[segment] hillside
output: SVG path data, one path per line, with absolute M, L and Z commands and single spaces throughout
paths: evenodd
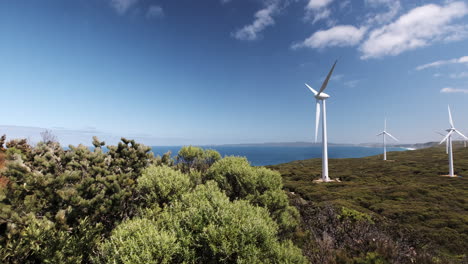
M 468 216 L 467 212 L 468 198 L 468 148 L 464 148 L 459 145 L 454 149 L 455 173 L 465 177 L 451 178 L 440 176 L 448 173 L 447 157 L 444 147 L 435 147 L 411 151 L 388 153 L 388 158 L 395 161 L 381 161 L 381 155 L 356 159 L 333 159 L 329 161 L 330 172 L 331 178 L 338 178 L 343 182 L 337 183 L 316 184 L 311 181 L 321 176 L 321 159 L 315 159 L 296 161 L 267 167 L 280 172 L 283 176 L 285 188 L 317 206 L 331 205 L 336 208 L 350 208 L 369 216 L 373 219 L 387 223 L 401 232 L 403 236 L 412 237 L 414 246 L 423 249 L 430 250 L 440 256 L 445 256 L 455 260 L 466 261 L 466 250 L 468 246 Z

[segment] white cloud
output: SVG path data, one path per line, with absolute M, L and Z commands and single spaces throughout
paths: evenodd
M 148 8 L 146 15 L 147 18 L 160 18 L 164 17 L 164 12 L 161 6 L 153 5 Z
M 318 31 L 313 34 L 308 38 L 301 43 L 297 43 L 292 46 L 293 49 L 304 47 L 315 48 L 323 48 L 333 46 L 353 46 L 358 44 L 361 40 L 366 32 L 367 28 L 363 27 L 359 28 L 349 25 L 340 25 L 331 28 L 327 30 L 322 30 Z
M 331 13 L 330 9 L 322 9 L 324 10 L 317 11 L 313 16 L 314 18 L 312 23 L 314 23 L 318 21 L 324 19 L 328 19 L 326 18 L 330 17 Z
M 468 94 L 468 89 L 461 89 L 449 87 L 446 87 L 440 90 L 441 93 L 461 93 Z
M 428 68 L 437 67 L 444 65 L 451 64 L 468 64 L 468 56 L 463 56 L 459 58 L 457 58 L 446 60 L 441 60 L 429 63 L 416 67 L 416 70 L 423 70 Z
M 122 15 L 126 13 L 128 9 L 129 9 L 139 1 L 140 0 L 111 0 L 110 3 L 112 7 L 116 10 L 118 14 Z
M 259 10 L 255 15 L 255 19 L 253 23 L 245 26 L 232 34 L 234 38 L 241 40 L 255 40 L 259 38 L 259 33 L 263 31 L 266 27 L 276 24 L 272 16 L 279 11 L 278 1 L 274 1 L 267 6 L 263 9 Z
M 444 6 L 430 4 L 415 8 L 411 10 L 394 22 L 372 31 L 366 41 L 361 45 L 362 59 L 373 58 L 389 55 L 396 55 L 405 51 L 429 45 L 435 42 L 444 40 L 446 41 L 451 40 L 451 35 L 455 33 L 459 34 L 460 29 L 466 30 L 466 27 L 450 24 L 456 19 L 465 16 L 468 12 L 468 6 L 463 2 L 458 1 L 449 3 Z M 461 38 L 467 35 L 462 33 Z
M 316 10 L 323 8 L 324 8 L 330 4 L 333 0 L 309 0 L 307 7 L 306 7 L 307 9 Z
M 376 8 L 382 6 L 382 5 L 387 7 L 389 11 L 385 12 L 368 15 L 367 24 L 380 24 L 387 23 L 390 21 L 397 15 L 401 8 L 401 4 L 399 0 L 368 0 L 364 1 L 370 6 Z
M 313 17 L 312 23 L 316 23 L 317 21 L 322 20 L 328 19 L 331 15 L 331 10 L 327 7 L 334 1 L 332 0 L 309 0 L 309 1 L 306 7 L 306 14 L 304 18 L 306 20 L 311 20 Z M 328 23 L 331 24 L 331 22 Z
M 337 75 L 333 75 L 330 80 L 335 81 L 339 81 L 344 78 L 344 75 L 342 74 L 335 74 Z M 327 77 L 325 76 L 321 79 L 325 79 Z
M 344 0 L 346 1 L 341 1 L 339 7 L 341 8 L 339 9 L 343 9 L 347 7 L 351 4 L 351 0 Z
M 361 80 L 349 80 L 351 81 L 347 81 L 343 84 L 346 86 L 352 88 L 356 87 L 360 81 Z
M 468 72 L 459 72 L 461 73 L 456 73 L 450 74 L 450 78 L 457 79 L 464 78 L 468 78 Z

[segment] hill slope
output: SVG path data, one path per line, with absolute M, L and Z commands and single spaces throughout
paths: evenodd
M 305 160 L 271 166 L 269 168 L 279 171 L 283 176 L 285 188 L 318 205 L 330 204 L 336 207 L 342 207 L 351 208 L 369 215 L 376 219 L 385 219 L 399 226 L 401 230 L 409 230 L 413 233 L 419 234 L 422 238 L 417 247 L 424 249 L 438 249 L 437 254 L 466 259 L 466 250 L 468 246 L 468 149 L 459 146 L 454 149 L 455 167 L 455 172 L 465 177 L 451 178 L 440 176 L 448 173 L 448 162 L 444 147 L 435 147 L 411 151 L 388 153 L 388 158 L 395 161 L 381 161 L 382 155 L 356 159 L 333 159 L 329 161 L 330 172 L 331 178 L 340 178 L 342 183 L 334 183 L 316 184 L 311 181 L 321 176 L 321 159 L 315 159 Z

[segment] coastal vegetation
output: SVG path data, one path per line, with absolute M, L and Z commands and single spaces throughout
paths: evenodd
M 26 140 L 13 140 L 6 142 L 4 136 L 0 142 L 2 162 L 0 194 L 0 263 L 308 263 L 300 248 L 293 244 L 292 237 L 299 223 L 298 210 L 289 205 L 288 197 L 282 189 L 282 180 L 280 174 L 265 168 L 252 167 L 244 157 L 222 157 L 215 151 L 192 147 L 183 147 L 174 159 L 169 152 L 161 157 L 153 157 L 149 147 L 124 138 L 117 146 L 108 146 L 94 137 L 92 148 L 81 145 L 65 149 L 52 137 L 31 147 Z
M 312 180 L 320 178 L 321 170 L 321 159 L 314 159 L 297 161 L 267 167 L 278 171 L 282 174 L 286 191 L 295 193 L 291 197 L 301 214 L 304 237 L 304 246 L 317 263 L 326 255 L 329 259 L 325 262 L 359 263 L 466 263 L 468 243 L 468 216 L 467 212 L 468 196 L 468 149 L 459 144 L 455 144 L 454 154 L 456 158 L 455 173 L 462 177 L 452 178 L 442 176 L 448 174 L 446 147 L 433 147 L 419 150 L 387 153 L 390 161 L 382 161 L 382 155 L 356 159 L 330 159 L 330 174 L 332 178 L 339 178 L 341 182 L 316 184 Z M 371 258 L 385 262 L 364 262 Z
M 466 177 L 453 178 L 443 177 L 447 172 L 447 161 L 444 147 L 435 147 L 413 151 L 388 153 L 391 161 L 383 162 L 380 156 L 353 159 L 330 159 L 330 176 L 340 178 L 341 182 L 315 184 L 312 180 L 320 178 L 321 168 L 320 159 L 305 160 L 265 167 L 252 167 L 244 157 L 222 157 L 217 151 L 190 146 L 184 147 L 176 154 L 169 153 L 155 157 L 147 146 L 123 138 L 117 146 L 109 146 L 95 137 L 91 148 L 83 145 L 62 148 L 53 136 L 48 135 L 43 141 L 32 147 L 23 139 L 6 141 L 5 137 L 0 138 L 0 263 L 463 263 L 467 263 L 468 219 L 467 213 L 468 185 Z M 468 150 L 458 145 L 453 152 L 456 157 L 455 170 L 458 175 L 468 176 Z

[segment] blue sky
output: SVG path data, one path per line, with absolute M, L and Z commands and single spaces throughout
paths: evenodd
M 422 142 L 441 139 L 435 132 L 448 128 L 447 104 L 451 105 L 456 127 L 468 134 L 468 1 L 326 0 L 50 0 L 36 1 L 0 1 L 0 87 L 3 97 L 3 115 L 0 122 L 0 132 L 12 137 L 27 137 L 36 142 L 42 129 L 51 129 L 64 144 L 90 143 L 93 134 L 113 144 L 123 135 L 150 145 L 209 144 L 256 142 L 312 141 L 314 137 L 315 100 L 303 83 L 319 88 L 334 59 L 339 59 L 334 76 L 326 91 L 331 97 L 327 102 L 329 137 L 330 142 L 356 143 L 380 141 L 375 135 L 382 130 L 384 116 L 388 118 L 388 130 L 403 142 Z

